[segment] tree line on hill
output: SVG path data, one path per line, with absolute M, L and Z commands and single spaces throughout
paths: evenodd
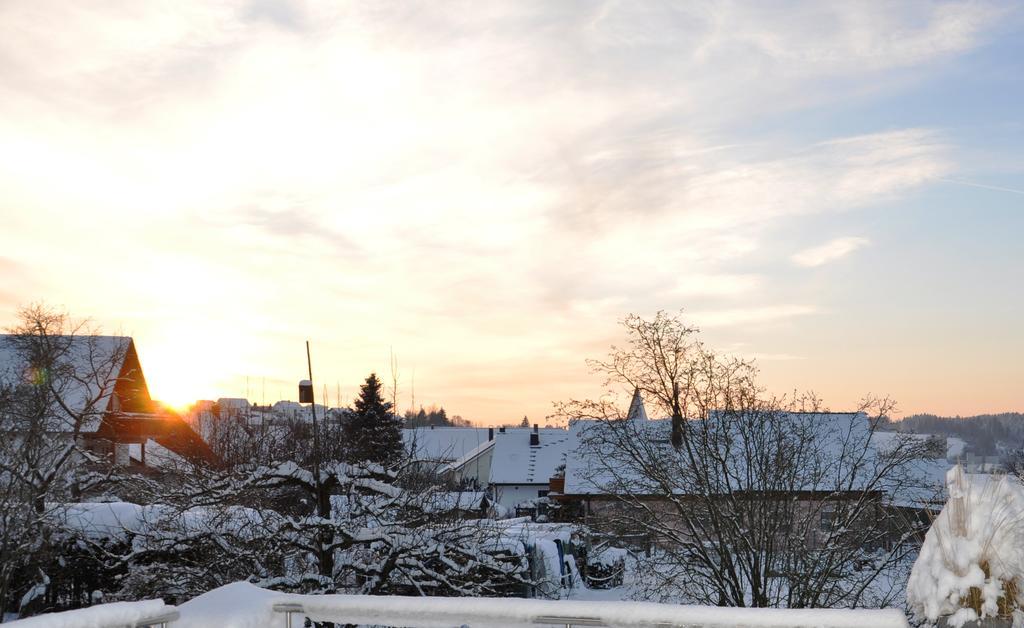
M 934 434 L 960 438 L 966 442 L 968 452 L 980 455 L 1009 455 L 1024 449 L 1024 413 L 1016 412 L 1007 412 L 998 414 L 986 414 L 971 416 L 939 416 L 931 414 L 915 414 L 890 423 L 890 428 L 896 431 L 909 433 Z
M 418 411 L 411 408 L 406 411 L 403 418 L 404 427 L 412 428 L 425 427 L 462 427 L 471 426 L 470 422 L 458 415 L 449 417 L 444 407 L 432 406 L 426 409 L 421 405 Z

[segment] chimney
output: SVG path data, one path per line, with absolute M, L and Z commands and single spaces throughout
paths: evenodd
M 536 447 L 540 445 L 539 440 L 539 434 L 537 425 L 535 425 L 533 432 L 530 433 L 530 447 Z
M 494 428 L 489 426 L 488 431 L 488 441 L 492 441 L 494 438 Z
M 506 432 L 506 428 L 504 427 L 499 427 L 499 433 L 504 433 Z
M 538 432 L 539 426 L 540 425 L 535 423 L 533 426 L 533 433 L 537 434 Z

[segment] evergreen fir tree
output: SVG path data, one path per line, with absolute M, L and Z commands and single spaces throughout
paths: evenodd
M 447 416 L 446 412 L 442 406 L 439 410 L 434 413 L 431 419 L 431 424 L 437 426 L 446 426 L 450 425 Z
M 530 424 L 527 416 L 524 415 L 524 416 L 519 426 L 523 428 L 529 428 Z
M 392 466 L 400 460 L 404 453 L 400 419 L 391 411 L 391 404 L 383 399 L 381 380 L 372 372 L 361 386 L 359 396 L 354 402 L 353 411 L 344 425 L 343 434 L 350 462 L 373 462 L 388 466 Z

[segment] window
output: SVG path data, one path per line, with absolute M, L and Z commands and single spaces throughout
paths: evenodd
M 836 516 L 835 506 L 831 505 L 824 505 L 820 512 L 820 517 L 819 528 L 822 533 L 828 533 L 831 529 Z

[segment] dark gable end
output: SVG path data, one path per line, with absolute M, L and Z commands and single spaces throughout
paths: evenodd
M 114 389 L 114 394 L 107 409 L 108 412 L 140 413 L 148 413 L 156 410 L 152 401 L 133 339 L 129 338 L 123 362 Z

